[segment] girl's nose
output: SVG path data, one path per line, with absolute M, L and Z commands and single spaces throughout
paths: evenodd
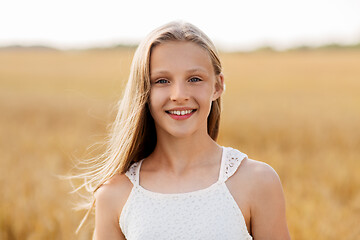
M 170 100 L 179 102 L 188 100 L 189 98 L 189 96 L 186 87 L 184 83 L 182 83 L 176 82 L 172 85 L 171 90 Z

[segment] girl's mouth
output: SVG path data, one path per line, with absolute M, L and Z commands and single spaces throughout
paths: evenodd
M 196 109 L 193 109 L 189 110 L 174 110 L 164 111 L 169 114 L 169 116 L 173 118 L 174 119 L 179 120 L 183 120 L 188 118 L 192 116 L 195 111 L 196 113 Z

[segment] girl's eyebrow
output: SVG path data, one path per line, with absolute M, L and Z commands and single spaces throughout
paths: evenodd
M 191 73 L 199 72 L 203 73 L 208 74 L 208 70 L 205 69 L 201 67 L 197 67 L 197 68 L 190 69 L 186 72 Z

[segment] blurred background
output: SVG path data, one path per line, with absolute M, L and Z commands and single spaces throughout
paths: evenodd
M 69 194 L 72 188 L 68 181 L 61 180 L 56 176 L 69 174 L 77 161 L 101 153 L 101 148 L 90 147 L 104 139 L 115 114 L 114 107 L 121 94 L 129 73 L 130 64 L 136 46 L 151 30 L 169 21 L 182 20 L 191 22 L 208 34 L 220 51 L 226 83 L 219 143 L 237 148 L 254 159 L 268 163 L 276 170 L 282 181 L 286 198 L 288 226 L 293 240 L 308 239 L 328 240 L 337 239 L 360 239 L 360 110 L 360 2 L 356 0 L 250 1 L 160 1 L 122 1 L 108 0 L 100 1 L 39 1 L 12 0 L 0 2 L 0 189 L 0 239 L 91 239 L 93 220 L 92 215 L 78 235 L 74 233 L 84 213 L 72 210 L 77 197 Z

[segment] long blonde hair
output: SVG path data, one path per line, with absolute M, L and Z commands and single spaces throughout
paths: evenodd
M 85 182 L 72 192 L 77 192 L 84 187 L 90 194 L 86 205 L 79 205 L 78 209 L 87 209 L 88 211 L 78 227 L 77 232 L 81 227 L 95 205 L 95 201 L 94 194 L 98 188 L 117 173 L 125 173 L 129 168 L 133 162 L 136 162 L 148 156 L 154 150 L 157 141 L 154 121 L 149 111 L 148 104 L 150 89 L 150 57 L 152 49 L 156 46 L 163 43 L 171 41 L 189 41 L 197 44 L 206 50 L 211 58 L 216 76 L 222 72 L 221 64 L 214 45 L 211 41 L 200 29 L 189 23 L 176 21 L 164 25 L 154 30 L 141 42 L 136 51 L 132 62 L 130 74 L 124 93 L 123 97 L 118 103 L 118 112 L 116 118 L 111 127 L 108 139 L 105 152 L 99 156 L 86 161 L 87 168 L 87 172 L 71 177 L 78 179 L 83 179 Z M 221 105 L 221 101 L 219 97 L 212 104 L 207 123 L 208 133 L 212 139 L 216 140 L 218 135 L 220 119 Z M 217 85 L 222 87 L 219 81 Z

